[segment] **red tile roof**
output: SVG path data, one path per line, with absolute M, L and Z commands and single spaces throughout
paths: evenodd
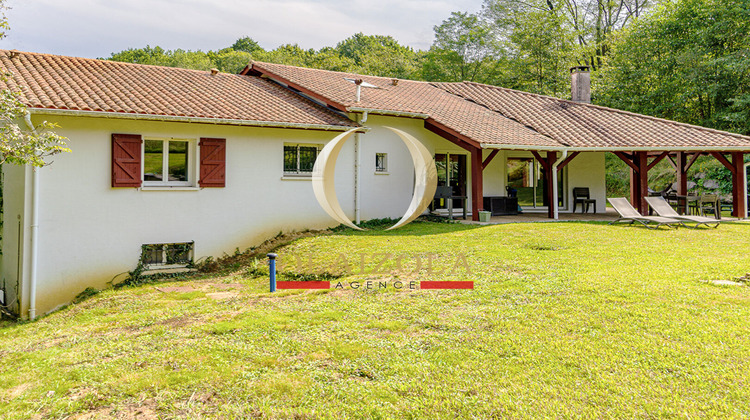
M 599 148 L 618 148 L 627 149 L 647 147 L 652 148 L 666 148 L 743 147 L 750 149 L 750 137 L 741 135 L 604 107 L 581 103 L 499 87 L 470 82 L 461 83 L 435 83 L 434 85 L 456 95 L 484 106 L 504 116 L 519 122 L 552 139 L 563 145 L 578 148 L 594 147 Z
M 329 129 L 355 127 L 351 120 L 294 93 L 271 81 L 257 77 L 220 73 L 213 75 L 208 71 L 203 71 L 42 54 L 0 50 L 0 66 L 13 74 L 7 82 L 0 81 L 0 88 L 20 91 L 23 102 L 30 108 L 61 110 L 96 111 L 113 113 L 226 120 L 227 124 L 241 123 L 250 125 L 289 124 Z
M 250 71 L 263 74 L 294 87 L 340 110 L 353 111 L 364 109 L 419 114 L 461 134 L 471 140 L 491 147 L 495 145 L 530 146 L 534 148 L 565 148 L 584 150 L 593 148 L 609 150 L 675 150 L 740 149 L 750 151 L 750 137 L 588 104 L 584 104 L 492 86 L 469 82 L 455 83 L 434 83 L 400 80 L 396 86 L 387 78 L 296 67 L 267 63 L 253 62 Z M 355 86 L 345 78 L 362 80 L 378 88 L 361 88 L 361 101 L 356 103 Z
M 400 80 L 395 86 L 390 78 L 379 77 L 266 63 L 253 62 L 252 71 L 270 75 L 274 78 L 295 87 L 303 87 L 302 92 L 340 110 L 368 109 L 386 112 L 422 114 L 429 119 L 477 142 L 484 143 L 541 147 L 559 147 L 557 142 L 517 122 L 496 113 L 483 106 L 471 102 L 438 88 L 427 82 Z M 362 87 L 360 101 L 356 103 L 356 85 L 346 79 L 360 79 L 376 87 Z

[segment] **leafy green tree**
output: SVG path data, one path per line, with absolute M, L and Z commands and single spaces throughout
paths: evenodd
M 705 126 L 750 134 L 750 63 L 750 9 L 746 0 L 681 0 L 665 3 L 651 16 L 641 19 L 621 32 L 615 41 L 606 66 L 600 74 L 595 87 L 600 103 L 613 107 Z
M 507 69 L 504 79 L 499 82 L 505 86 L 531 92 L 555 96 L 569 97 L 569 82 L 568 70 L 575 62 L 575 51 L 573 47 L 573 34 L 566 28 L 562 17 L 556 11 L 539 7 L 515 10 L 503 17 L 503 21 L 497 23 L 504 26 L 504 35 L 501 39 L 507 56 Z
M 263 48 L 255 41 L 251 38 L 246 36 L 238 39 L 230 48 L 235 51 L 244 52 L 252 54 L 258 52 L 263 51 Z
M 28 164 L 38 167 L 46 165 L 45 159 L 58 153 L 71 151 L 66 146 L 66 138 L 58 135 L 52 130 L 58 126 L 45 121 L 35 126 L 31 125 L 27 107 L 23 104 L 23 93 L 19 91 L 11 73 L 4 70 L 0 76 L 0 84 L 2 88 L 0 92 L 0 164 L 7 163 L 21 165 Z M 4 38 L 10 28 L 5 13 L 6 8 L 3 1 L 0 1 L 0 39 Z
M 366 35 L 358 33 L 337 44 L 334 50 L 343 59 L 351 59 L 357 67 L 351 70 L 361 73 L 387 77 L 410 79 L 418 78 L 420 74 L 419 55 L 411 48 L 400 45 L 392 36 Z M 319 51 L 323 53 L 325 49 Z
M 453 12 L 450 17 L 434 27 L 435 35 L 435 41 L 426 56 L 423 68 L 423 75 L 427 80 L 440 81 L 475 81 L 489 84 L 496 76 L 498 69 L 498 46 L 495 41 L 492 27 L 478 15 L 461 12 Z
M 186 68 L 201 70 L 207 70 L 215 66 L 208 54 L 201 51 L 194 51 L 178 49 L 174 50 L 165 50 L 158 46 L 153 48 L 147 46 L 144 48 L 134 49 L 130 49 L 117 53 L 113 53 L 108 59 L 114 61 L 128 62 L 133 63 Z
M 144 48 L 134 48 L 111 54 L 108 60 L 133 63 L 141 64 L 158 65 L 168 66 L 171 61 L 171 53 L 158 46 L 151 48 L 149 45 Z
M 252 54 L 244 51 L 238 51 L 231 48 L 227 48 L 217 51 L 209 51 L 206 53 L 208 58 L 212 63 L 214 67 L 223 72 L 230 73 L 238 73 L 243 69 L 244 69 L 252 58 Z
M 297 44 L 284 44 L 273 50 L 267 51 L 254 55 L 254 59 L 260 61 L 297 66 L 308 66 L 308 63 L 313 62 L 313 58 L 316 53 L 314 49 L 305 50 Z

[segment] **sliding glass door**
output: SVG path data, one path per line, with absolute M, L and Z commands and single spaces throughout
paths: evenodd
M 467 162 L 466 155 L 458 154 L 451 154 L 447 153 L 443 154 L 439 153 L 435 155 L 435 160 L 438 177 L 438 187 L 443 186 L 450 186 L 452 195 L 457 196 L 466 196 L 467 188 L 466 189 L 467 173 Z M 447 200 L 436 200 L 435 208 L 447 208 Z M 461 200 L 454 200 L 453 205 L 454 208 L 460 208 L 464 205 Z
M 523 158 L 508 158 L 506 167 L 507 179 L 506 185 L 511 188 L 516 190 L 519 205 L 525 208 L 548 208 L 547 195 L 548 188 L 543 167 L 533 157 Z M 565 195 L 564 180 L 565 182 L 566 167 L 558 173 L 558 208 L 564 208 L 567 201 Z

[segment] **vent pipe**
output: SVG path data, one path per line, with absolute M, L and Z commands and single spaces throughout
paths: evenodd
M 590 72 L 588 66 L 577 66 L 571 68 L 571 89 L 572 95 L 571 97 L 572 101 L 580 103 L 591 103 L 590 82 Z
M 361 86 L 363 82 L 363 80 L 361 79 L 356 79 L 354 82 L 356 86 L 356 102 L 359 103 L 361 98 Z

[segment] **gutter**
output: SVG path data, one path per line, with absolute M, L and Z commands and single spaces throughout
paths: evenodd
M 79 116 L 85 117 L 142 120 L 161 121 L 227 125 L 278 128 L 307 129 L 329 131 L 345 131 L 355 128 L 350 126 L 339 126 L 320 124 L 290 123 L 282 122 L 264 121 L 229 119 L 198 117 L 174 116 L 166 116 L 150 114 L 78 110 L 60 109 L 33 108 L 29 109 L 35 114 L 48 115 Z M 363 127 L 359 129 L 365 131 L 369 131 L 369 129 Z
M 564 151 L 573 152 L 611 152 L 620 151 L 624 152 L 643 151 L 681 151 L 694 152 L 713 151 L 724 152 L 733 151 L 750 152 L 750 145 L 746 146 L 706 146 L 654 147 L 578 147 L 556 146 L 509 145 L 489 143 L 480 143 L 481 148 L 486 149 L 517 150 L 530 151 L 530 150 L 541 151 L 556 151 L 560 152 Z
M 553 217 L 555 221 L 559 219 L 558 209 L 559 211 L 558 200 L 558 186 L 557 188 L 558 180 L 558 165 L 566 159 L 568 155 L 568 150 L 563 150 L 561 155 L 553 164 L 551 168 L 552 176 L 552 185 L 549 187 L 553 189 L 553 203 L 551 203 L 553 207 Z
M 427 114 L 411 112 L 401 111 L 394 111 L 378 109 L 367 108 L 357 107 L 348 107 L 347 111 L 351 112 L 360 113 L 359 112 L 367 114 L 367 113 L 379 115 L 395 116 L 400 117 L 406 117 L 424 119 L 428 119 L 430 116 Z
M 29 319 L 33 321 L 36 317 L 36 306 L 37 272 L 38 252 L 39 198 L 39 177 L 38 170 L 41 168 L 32 167 L 32 189 L 31 194 L 32 198 L 31 209 L 31 243 L 29 299 Z M 27 111 L 24 117 L 24 120 L 28 128 L 36 135 L 35 127 L 31 121 L 31 114 Z

